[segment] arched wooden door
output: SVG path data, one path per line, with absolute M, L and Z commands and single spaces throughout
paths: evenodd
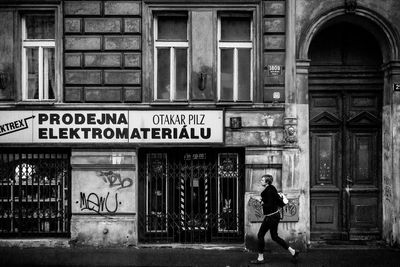
M 380 69 L 382 61 L 379 47 L 373 36 L 363 29 L 347 23 L 340 23 L 322 30 L 315 38 L 310 47 L 311 65 L 309 79 L 310 144 L 310 161 L 311 179 L 310 183 L 311 203 L 311 239 L 316 240 L 320 239 L 327 240 L 367 240 L 380 238 L 381 220 L 380 182 L 381 178 L 381 119 L 383 78 Z

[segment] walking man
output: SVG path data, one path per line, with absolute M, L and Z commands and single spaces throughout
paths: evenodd
M 273 179 L 272 175 L 267 174 L 262 176 L 260 181 L 261 185 L 265 188 L 261 194 L 261 202 L 263 209 L 264 219 L 261 225 L 257 236 L 258 238 L 258 257 L 256 260 L 252 260 L 251 263 L 256 264 L 261 264 L 265 263 L 263 252 L 264 252 L 265 241 L 264 240 L 265 235 L 270 229 L 270 234 L 272 239 L 276 242 L 282 247 L 290 252 L 293 258 L 296 259 L 299 253 L 300 252 L 288 246 L 286 242 L 278 236 L 277 230 L 280 219 L 279 204 L 281 200 L 276 188 L 272 185 Z

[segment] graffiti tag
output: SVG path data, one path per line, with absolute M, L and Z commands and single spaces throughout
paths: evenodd
M 90 193 L 86 198 L 86 194 L 82 192 L 80 192 L 80 205 L 81 211 L 88 210 L 92 211 L 98 214 L 107 213 L 115 213 L 118 209 L 119 204 L 118 199 L 118 195 L 116 192 L 114 198 L 115 198 L 115 202 L 113 204 L 111 198 L 109 201 L 109 197 L 110 193 L 108 192 L 106 196 L 107 197 L 100 196 L 100 197 L 95 193 Z M 111 208 L 113 207 L 114 209 Z
M 126 178 L 122 179 L 121 175 L 112 171 L 100 171 L 100 173 L 98 175 L 102 177 L 105 183 L 108 183 L 110 188 L 117 187 L 118 187 L 117 190 L 124 188 L 128 188 L 128 187 L 132 186 L 133 182 L 134 181 L 130 178 Z

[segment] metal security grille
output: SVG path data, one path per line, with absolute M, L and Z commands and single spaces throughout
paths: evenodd
M 69 153 L 57 151 L 51 151 L 47 148 L 40 151 L 31 149 L 17 152 L 15 148 L 8 151 L 5 148 L 0 155 L 0 236 L 56 236 L 69 234 L 70 220 L 70 208 L 69 200 L 70 176 Z M 43 150 L 49 151 L 43 154 Z
M 210 154 L 204 153 L 183 153 L 181 157 L 165 153 L 147 153 L 145 162 L 139 171 L 139 181 L 141 190 L 140 205 L 141 211 L 139 215 L 139 242 L 162 243 L 176 242 L 181 243 L 218 243 L 243 242 L 243 180 L 244 166 L 239 163 L 239 155 L 235 153 L 219 153 L 210 158 Z

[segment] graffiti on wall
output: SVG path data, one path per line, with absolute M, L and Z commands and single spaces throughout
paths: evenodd
M 299 221 L 299 202 L 298 198 L 293 198 L 295 199 L 287 199 L 289 200 L 288 204 L 284 206 L 280 212 L 281 212 L 281 221 L 284 222 L 294 222 Z M 248 211 L 249 221 L 252 222 L 261 222 L 264 218 L 263 212 L 262 209 L 262 204 L 257 199 L 250 197 L 249 201 L 248 202 Z
M 130 175 L 123 171 L 103 170 L 99 170 L 87 175 L 86 179 L 80 179 L 80 184 L 75 187 L 79 190 L 74 192 L 75 205 L 72 212 L 83 213 L 91 213 L 104 216 L 111 215 L 121 212 L 125 213 L 128 212 L 133 212 L 133 204 L 129 200 L 133 193 L 134 182 L 132 178 L 129 178 Z
M 80 200 L 79 202 L 81 211 L 92 211 L 100 215 L 107 213 L 111 214 L 116 213 L 121 202 L 118 202 L 118 193 L 114 193 L 114 197 L 110 196 L 110 192 L 108 192 L 106 196 L 99 196 L 99 195 L 95 193 L 91 193 L 86 196 L 86 193 L 82 192 L 80 192 Z
M 102 171 L 98 172 L 98 176 L 102 177 L 104 182 L 109 185 L 110 189 L 111 188 L 117 187 L 117 190 L 130 187 L 133 185 L 133 180 L 130 178 L 123 178 L 122 180 L 121 174 L 110 170 L 111 171 Z

